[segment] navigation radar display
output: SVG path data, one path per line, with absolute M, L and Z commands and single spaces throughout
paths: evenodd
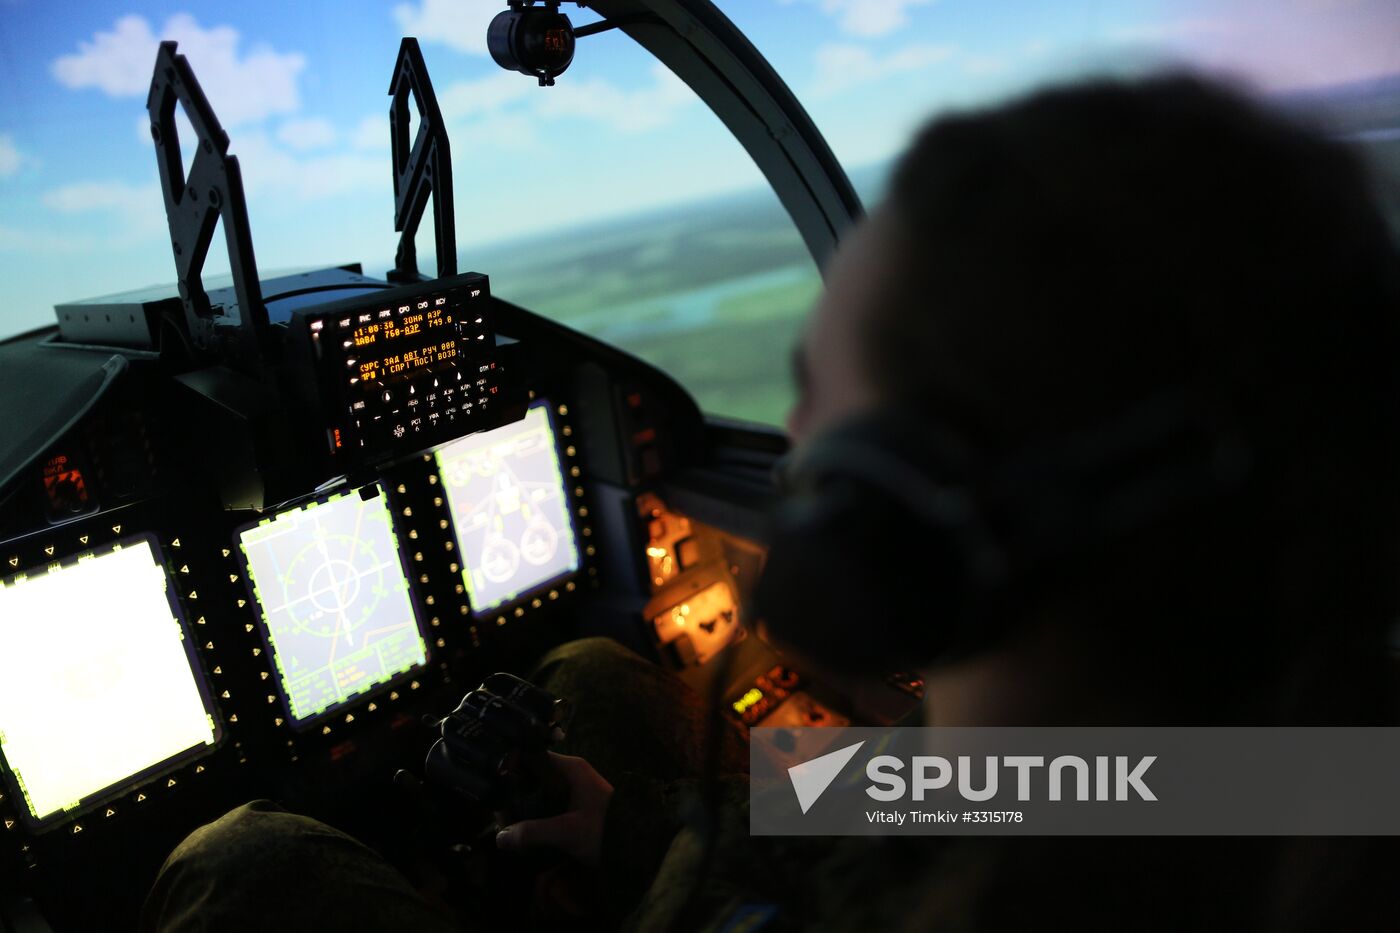
M 527 592 L 578 570 L 579 554 L 548 404 L 536 401 L 522 421 L 464 438 L 438 449 L 437 459 L 464 565 L 463 575 L 474 614 L 480 616 Z
M 386 500 L 382 493 L 366 501 L 354 492 L 283 513 L 240 531 L 240 545 L 264 624 L 264 633 L 278 672 L 282 694 L 294 724 L 305 723 L 427 662 L 426 647 L 417 623 Z
M 150 538 L 140 536 L 0 580 L 0 763 L 27 819 L 39 825 L 78 812 L 186 760 L 211 751 L 220 737 L 212 706 L 178 612 L 167 573 Z

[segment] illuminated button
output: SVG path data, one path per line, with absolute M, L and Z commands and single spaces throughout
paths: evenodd
M 390 403 L 393 399 L 393 395 L 391 391 L 385 390 L 382 395 L 382 400 L 386 403 Z
M 87 545 L 89 541 L 89 535 L 84 535 L 79 538 L 81 544 Z M 173 543 L 173 546 L 178 547 L 180 546 L 177 538 Z
M 17 567 L 19 563 L 19 558 L 16 556 L 8 559 L 8 562 L 11 567 Z
M 120 534 L 121 532 L 122 525 L 119 524 L 111 526 L 114 534 Z
M 46 546 L 44 549 L 46 556 L 53 556 L 55 550 L 55 546 Z

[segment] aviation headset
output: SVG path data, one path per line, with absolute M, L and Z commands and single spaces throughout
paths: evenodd
M 778 482 L 786 494 L 774 517 L 767 563 L 754 595 L 754 608 L 772 638 L 836 669 L 871 672 L 905 670 L 939 658 L 976 653 L 1004 635 L 1012 614 L 1004 611 L 1014 593 L 1027 591 L 1065 565 L 1065 560 L 1114 543 L 1181 510 L 1218 500 L 1237 489 L 1250 467 L 1250 449 L 1236 437 L 1217 428 L 1184 389 L 1152 397 L 1108 421 L 996 461 L 981 458 L 952 432 L 925 417 L 893 410 L 855 418 L 804 445 L 778 465 Z

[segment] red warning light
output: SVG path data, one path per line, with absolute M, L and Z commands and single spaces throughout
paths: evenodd
M 43 482 L 51 512 L 55 516 L 80 513 L 87 510 L 91 505 L 89 492 L 83 474 L 74 461 L 67 456 L 59 454 L 51 458 L 43 467 Z

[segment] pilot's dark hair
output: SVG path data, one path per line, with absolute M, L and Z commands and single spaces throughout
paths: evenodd
M 1253 462 L 1245 485 L 1228 502 L 1160 521 L 1084 561 L 1045 600 L 1060 605 L 1056 625 L 1094 624 L 1096 642 L 1113 658 L 1129 653 L 1153 667 L 1119 666 L 1139 690 L 1159 689 L 1164 708 L 1230 709 L 1226 716 L 1355 721 L 1378 704 L 1386 631 L 1400 609 L 1400 263 L 1362 164 L 1353 152 L 1238 94 L 1191 76 L 1167 76 L 1141 80 L 1106 80 L 1044 91 L 989 111 L 946 116 L 927 126 L 897 165 L 884 208 L 899 232 L 902 269 L 864 335 L 867 366 L 887 400 L 935 419 L 990 456 L 1005 454 L 1101 422 L 1168 386 L 1187 390 L 1212 422 L 1243 437 Z M 1274 705 L 1281 689 L 1288 713 Z

